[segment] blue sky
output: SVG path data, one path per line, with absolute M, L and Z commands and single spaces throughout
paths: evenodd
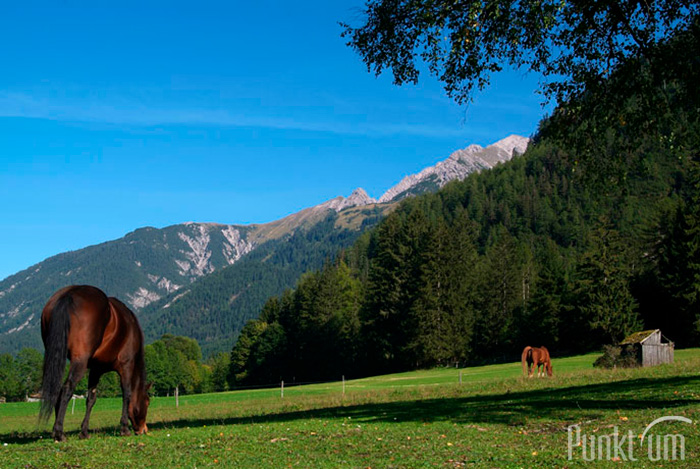
M 532 135 L 545 111 L 536 92 L 538 77 L 513 71 L 496 76 L 489 90 L 477 94 L 469 107 L 456 105 L 446 97 L 439 83 L 424 73 L 420 85 L 395 87 L 389 75 L 374 77 L 341 37 L 338 21 L 360 24 L 362 1 L 155 2 L 82 2 L 70 0 L 38 1 L 5 3 L 0 14 L 0 263 L 0 280 L 58 253 L 114 239 L 143 226 L 161 227 L 188 221 L 246 224 L 271 221 L 361 187 L 376 198 L 406 175 L 433 164 L 472 143 L 487 145 L 511 134 Z

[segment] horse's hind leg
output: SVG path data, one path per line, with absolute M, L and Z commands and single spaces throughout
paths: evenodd
M 120 420 L 121 430 L 121 435 L 126 436 L 130 435 L 128 410 L 131 397 L 131 374 L 127 369 L 129 367 L 121 367 L 123 368 L 119 371 L 123 397 L 122 415 Z
M 56 417 L 54 424 L 52 435 L 55 441 L 65 441 L 66 439 L 63 429 L 63 424 L 68 403 L 71 399 L 77 383 L 81 380 L 85 373 L 87 365 L 87 361 L 76 360 L 71 362 L 68 377 L 61 390 L 57 401 L 55 413 Z
M 88 429 L 89 427 L 89 421 L 92 409 L 96 401 L 97 386 L 100 378 L 102 376 L 102 372 L 95 369 L 91 369 L 88 381 L 88 392 L 86 398 L 86 412 L 81 427 L 80 439 L 84 439 L 89 437 Z

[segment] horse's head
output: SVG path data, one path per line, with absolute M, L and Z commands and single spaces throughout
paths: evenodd
M 549 377 L 552 377 L 553 375 L 553 369 L 552 365 L 550 361 L 547 362 L 546 370 Z
M 151 386 L 151 382 L 136 393 L 132 394 L 129 404 L 129 417 L 133 428 L 136 435 L 147 433 L 148 429 L 146 423 L 146 419 L 148 408 L 150 403 L 150 399 L 148 392 Z

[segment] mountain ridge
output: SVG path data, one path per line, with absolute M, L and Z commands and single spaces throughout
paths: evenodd
M 347 197 L 337 197 L 268 223 L 246 225 L 224 224 L 212 222 L 187 222 L 162 228 L 146 227 L 139 228 L 118 239 L 55 255 L 0 281 L 0 352 L 19 349 L 23 345 L 39 346 L 38 329 L 40 310 L 52 292 L 68 284 L 86 283 L 95 285 L 122 299 L 138 312 L 158 302 L 167 301 L 168 308 L 185 297 L 189 286 L 223 269 L 231 268 L 267 243 L 274 241 L 282 244 L 300 230 L 310 230 L 333 214 L 333 223 L 326 225 L 338 232 L 360 232 L 392 210 L 397 201 L 414 194 L 435 190 L 454 179 L 462 179 L 472 172 L 491 167 L 523 151 L 530 139 L 517 136 L 510 136 L 486 147 L 475 145 L 454 152 L 447 158 L 415 175 L 407 176 L 377 199 L 371 198 L 363 188 L 357 188 Z M 349 239 L 348 235 L 336 236 L 328 239 Z
M 516 154 L 523 154 L 531 139 L 515 135 L 511 135 L 486 147 L 473 144 L 464 149 L 453 152 L 448 158 L 422 170 L 418 173 L 406 176 L 396 185 L 387 190 L 377 201 L 381 203 L 399 200 L 414 193 L 413 189 L 421 185 L 427 185 L 434 184 L 438 189 L 444 186 L 447 182 L 457 179 L 461 180 L 473 172 L 491 168 L 498 164 L 509 160 Z

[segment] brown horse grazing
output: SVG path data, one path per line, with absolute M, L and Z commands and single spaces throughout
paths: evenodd
M 88 392 L 86 403 L 86 413 L 82 423 L 80 437 L 87 438 L 90 413 L 96 401 L 96 388 L 100 378 L 106 372 L 115 371 L 119 374 L 123 396 L 122 416 L 120 421 L 122 435 L 129 435 L 129 419 L 136 434 L 147 432 L 146 419 L 149 400 L 145 374 L 143 333 L 135 315 L 127 306 L 115 298 L 109 298 L 98 288 L 83 285 L 66 287 L 56 292 L 49 300 L 43 310 L 41 320 L 42 339 L 45 347 L 40 418 L 44 421 L 48 420 L 52 410 L 56 410 L 52 436 L 57 441 L 65 441 L 63 423 L 68 403 L 77 384 L 89 367 Z M 62 386 L 66 357 L 71 361 L 67 379 Z
M 544 377 L 545 369 L 549 377 L 553 376 L 553 371 L 550 356 L 547 348 L 543 346 L 539 348 L 528 346 L 523 350 L 521 360 L 522 358 L 523 373 L 529 377 L 532 377 L 536 367 L 538 377 Z M 540 366 L 543 369 L 540 371 Z

